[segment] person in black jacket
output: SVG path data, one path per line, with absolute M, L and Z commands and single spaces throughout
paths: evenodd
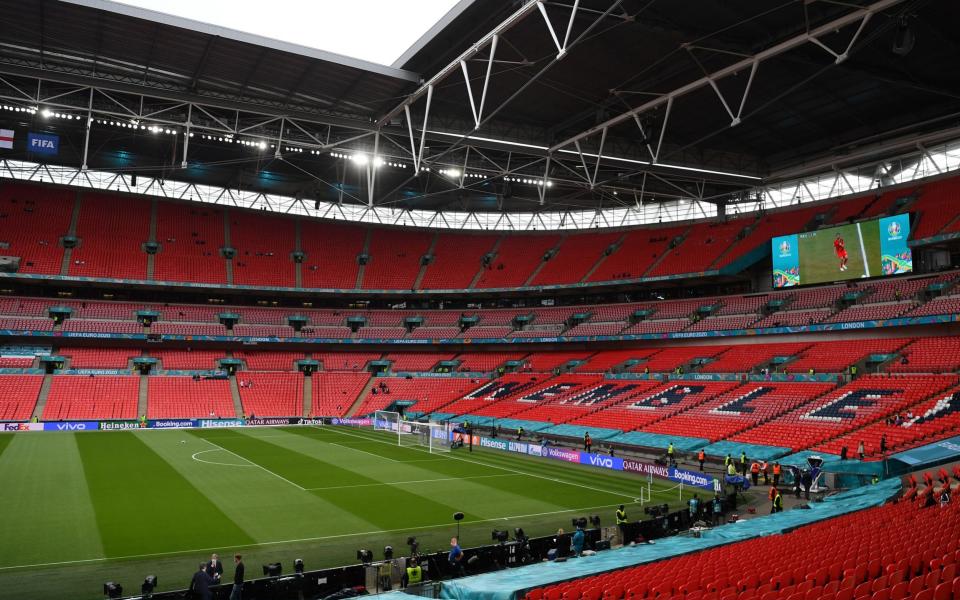
M 207 572 L 207 563 L 200 563 L 198 571 L 194 573 L 189 589 L 191 598 L 202 600 L 212 600 L 210 586 L 215 584 L 213 579 Z
M 241 600 L 243 583 L 244 581 L 244 564 L 242 561 L 242 556 L 239 554 L 235 554 L 234 558 L 235 564 L 235 572 L 233 581 L 233 585 L 230 596 L 230 600 Z
M 206 569 L 207 574 L 213 579 L 215 583 L 219 583 L 223 573 L 223 565 L 219 558 L 217 553 L 213 553 L 210 560 L 207 564 Z

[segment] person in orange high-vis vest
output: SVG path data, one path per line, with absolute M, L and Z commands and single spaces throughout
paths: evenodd
M 758 486 L 758 481 L 760 470 L 760 466 L 758 462 L 754 461 L 751 465 L 750 470 L 751 474 L 751 478 L 753 486 Z
M 778 461 L 773 464 L 773 486 L 775 487 L 779 485 L 780 478 L 781 474 L 781 466 Z
M 701 449 L 698 454 L 699 467 L 701 472 L 704 470 L 705 454 L 705 453 L 704 449 Z

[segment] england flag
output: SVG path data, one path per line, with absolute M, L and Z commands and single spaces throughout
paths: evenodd
M 0 148 L 5 149 L 13 149 L 14 134 L 14 130 L 0 129 Z

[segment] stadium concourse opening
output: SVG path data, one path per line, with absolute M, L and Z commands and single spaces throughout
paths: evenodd
M 66 598 L 335 599 L 386 592 L 462 600 L 625 600 L 632 598 L 835 600 L 960 598 L 957 485 L 960 480 L 960 134 L 960 81 L 955 75 L 957 2 L 865 0 L 781 4 L 620 0 L 424 3 L 423 7 L 320 3 L 301 17 L 314 39 L 368 44 L 363 59 L 346 47 L 299 46 L 293 26 L 278 39 L 246 33 L 253 13 L 231 6 L 229 22 L 205 23 L 207 6 L 163 5 L 177 16 L 104 0 L 0 2 L 0 417 L 0 499 L 6 543 L 0 545 L 0 598 Z

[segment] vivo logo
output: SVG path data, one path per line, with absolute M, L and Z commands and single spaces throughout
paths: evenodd
M 87 424 L 83 423 L 57 423 L 55 425 L 57 430 L 87 430 Z
M 589 457 L 589 461 L 591 465 L 596 466 L 612 469 L 613 467 L 613 459 L 609 457 L 606 457 L 595 455 Z

